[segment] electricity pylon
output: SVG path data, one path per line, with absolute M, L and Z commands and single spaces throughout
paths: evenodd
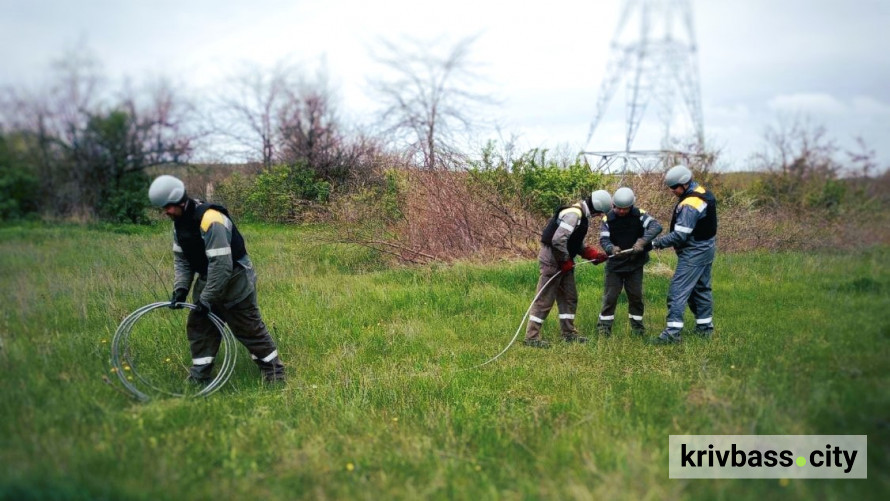
M 624 151 L 584 151 L 588 155 L 598 156 L 597 168 L 608 170 L 616 160 L 623 160 L 622 174 L 629 166 L 643 167 L 642 162 L 661 161 L 668 156 L 694 156 L 703 152 L 704 138 L 696 44 L 690 0 L 624 0 L 617 28 L 611 43 L 611 53 L 597 101 L 596 114 L 590 126 L 585 149 L 590 149 L 594 133 L 604 116 L 617 88 L 623 80 L 626 84 L 626 137 Z M 657 108 L 657 114 L 662 126 L 661 149 L 634 150 L 634 140 L 650 104 Z M 680 98 L 684 104 L 686 117 L 691 124 L 694 146 L 698 152 L 683 152 L 670 149 L 671 129 L 675 119 L 675 108 Z M 636 25 L 638 29 L 634 33 L 630 25 Z

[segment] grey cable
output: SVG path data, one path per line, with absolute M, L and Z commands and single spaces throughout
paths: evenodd
M 118 327 L 113 337 L 111 349 L 111 363 L 123 385 L 133 396 L 142 401 L 150 400 L 149 395 L 142 391 L 134 384 L 127 379 L 124 368 L 124 361 L 130 369 L 129 372 L 145 386 L 156 392 L 176 397 L 185 397 L 187 394 L 172 392 L 156 387 L 139 373 L 136 366 L 130 357 L 129 337 L 133 327 L 140 318 L 147 313 L 159 308 L 169 308 L 170 302 L 156 302 L 137 309 L 123 320 Z M 224 346 L 224 355 L 217 374 L 214 379 L 193 396 L 202 397 L 212 394 L 228 382 L 234 370 L 236 355 L 236 344 L 234 335 L 229 327 L 216 315 L 209 313 L 208 317 L 214 325 L 220 332 Z M 181 307 L 193 310 L 198 307 L 189 303 L 178 303 Z
M 490 359 L 478 365 L 463 370 L 470 370 L 482 367 L 496 360 L 506 352 L 515 342 L 522 328 L 526 321 L 535 302 L 547 286 L 558 276 L 563 272 L 560 270 L 544 284 L 532 300 L 513 337 L 507 345 L 496 355 Z M 631 253 L 633 249 L 626 249 L 611 255 L 607 259 Z M 583 260 L 577 264 L 591 263 L 594 260 Z M 595 265 L 600 263 L 593 263 Z

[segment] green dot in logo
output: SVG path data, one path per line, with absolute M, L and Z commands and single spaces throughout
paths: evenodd
M 802 467 L 806 465 L 806 460 L 803 456 L 799 456 L 796 460 L 797 465 L 800 467 Z

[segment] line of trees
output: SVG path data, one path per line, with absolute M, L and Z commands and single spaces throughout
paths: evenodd
M 275 178 L 300 186 L 319 182 L 338 188 L 380 179 L 380 167 L 406 165 L 427 168 L 453 167 L 461 149 L 456 145 L 476 124 L 470 103 L 485 103 L 486 97 L 471 94 L 468 89 L 474 76 L 470 54 L 471 38 L 443 51 L 416 41 L 408 45 L 382 41 L 377 60 L 394 74 L 389 78 L 378 78 L 369 82 L 382 109 L 374 126 L 341 123 L 337 98 L 323 68 L 312 75 L 285 60 L 268 69 L 245 64 L 199 101 L 190 96 L 187 88 L 163 79 L 139 86 L 129 83 L 116 87 L 111 84 L 97 58 L 84 46 L 75 47 L 53 64 L 46 84 L 37 87 L 13 86 L 0 89 L 0 221 L 32 214 L 73 219 L 139 223 L 146 221 L 145 187 L 158 167 L 220 162 L 252 164 Z
M 188 128 L 193 109 L 179 97 L 168 83 L 160 80 L 138 92 L 127 86 L 108 97 L 99 63 L 86 51 L 72 51 L 54 64 L 49 84 L 40 88 L 6 88 L 2 95 L 2 127 L 0 131 L 0 178 L 18 180 L 0 194 L 8 201 L 0 217 L 6 218 L 37 210 L 48 214 L 142 223 L 145 219 L 144 192 L 148 166 L 184 163 L 193 152 L 196 133 Z M 142 200 L 133 196 L 137 189 L 142 191 Z
M 340 192 L 353 197 L 341 205 L 367 207 L 375 196 L 386 202 L 380 213 L 405 222 L 405 211 L 427 214 L 427 220 L 410 228 L 432 228 L 445 217 L 461 217 L 466 224 L 455 226 L 452 242 L 461 239 L 467 249 L 475 248 L 473 222 L 483 218 L 468 209 L 473 204 L 505 211 L 504 221 L 530 221 L 549 210 L 557 198 L 578 196 L 572 190 L 592 181 L 574 171 L 590 167 L 572 153 L 558 161 L 538 148 L 516 157 L 514 138 L 502 143 L 503 151 L 495 151 L 494 143 L 482 144 L 473 159 L 466 152 L 467 138 L 479 129 L 487 108 L 497 103 L 489 94 L 474 92 L 480 81 L 471 53 L 473 38 L 448 46 L 414 40 L 382 41 L 375 56 L 382 71 L 367 84 L 380 108 L 373 125 L 344 124 L 338 106 L 338 99 L 323 68 L 311 74 L 285 60 L 269 68 L 243 65 L 199 100 L 188 94 L 188 88 L 160 79 L 137 86 L 129 83 L 115 87 L 105 77 L 99 61 L 84 47 L 75 48 L 54 63 L 45 86 L 0 88 L 0 221 L 37 215 L 71 219 L 138 223 L 148 221 L 146 189 L 153 174 L 196 164 L 218 164 L 222 159 L 251 167 L 214 179 L 216 200 L 226 203 L 237 214 L 269 222 L 303 220 L 305 207 L 324 206 Z M 890 174 L 876 175 L 875 154 L 864 145 L 842 165 L 837 159 L 841 152 L 820 127 L 798 120 L 766 132 L 764 152 L 751 160 L 762 175 L 743 190 L 735 190 L 727 202 L 755 208 L 825 209 L 829 215 L 839 215 L 847 207 L 886 204 Z M 391 175 L 393 168 L 412 167 L 421 173 L 405 177 Z M 656 181 L 651 196 L 665 195 Z M 469 177 L 448 174 L 469 169 Z M 859 176 L 852 181 L 843 177 L 853 171 Z M 204 187 L 189 184 L 199 194 Z M 452 210 L 442 214 L 428 208 Z

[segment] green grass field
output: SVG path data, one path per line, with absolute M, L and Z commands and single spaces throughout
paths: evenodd
M 289 382 L 282 388 L 265 388 L 242 346 L 231 382 L 207 399 L 159 398 L 140 404 L 125 394 L 109 363 L 111 338 L 121 319 L 140 306 L 168 298 L 172 277 L 169 225 L 154 228 L 31 226 L 0 228 L 0 400 L 0 498 L 9 499 L 761 499 L 885 499 L 890 490 L 890 249 L 873 247 L 850 254 L 756 253 L 719 256 L 714 268 L 716 336 L 710 342 L 690 336 L 680 347 L 650 347 L 631 337 L 626 321 L 618 321 L 612 338 L 536 351 L 516 344 L 492 365 L 471 368 L 498 353 L 511 339 L 534 293 L 538 265 L 531 261 L 407 268 L 386 266 L 370 249 L 329 243 L 326 229 L 247 225 L 243 230 L 259 276 L 259 303 L 289 371 Z M 668 436 L 672 434 L 868 434 L 868 480 L 669 480 Z M 184 310 L 156 310 L 131 334 L 139 346 L 152 346 L 141 367 L 161 384 L 181 389 L 189 359 L 183 326 Z M 660 252 L 648 270 L 646 322 L 652 336 L 663 326 L 672 253 Z M 579 329 L 592 336 L 601 300 L 602 268 L 579 266 Z M 545 323 L 545 337 L 558 338 L 555 318 Z M 616 318 L 627 318 L 623 298 Z

